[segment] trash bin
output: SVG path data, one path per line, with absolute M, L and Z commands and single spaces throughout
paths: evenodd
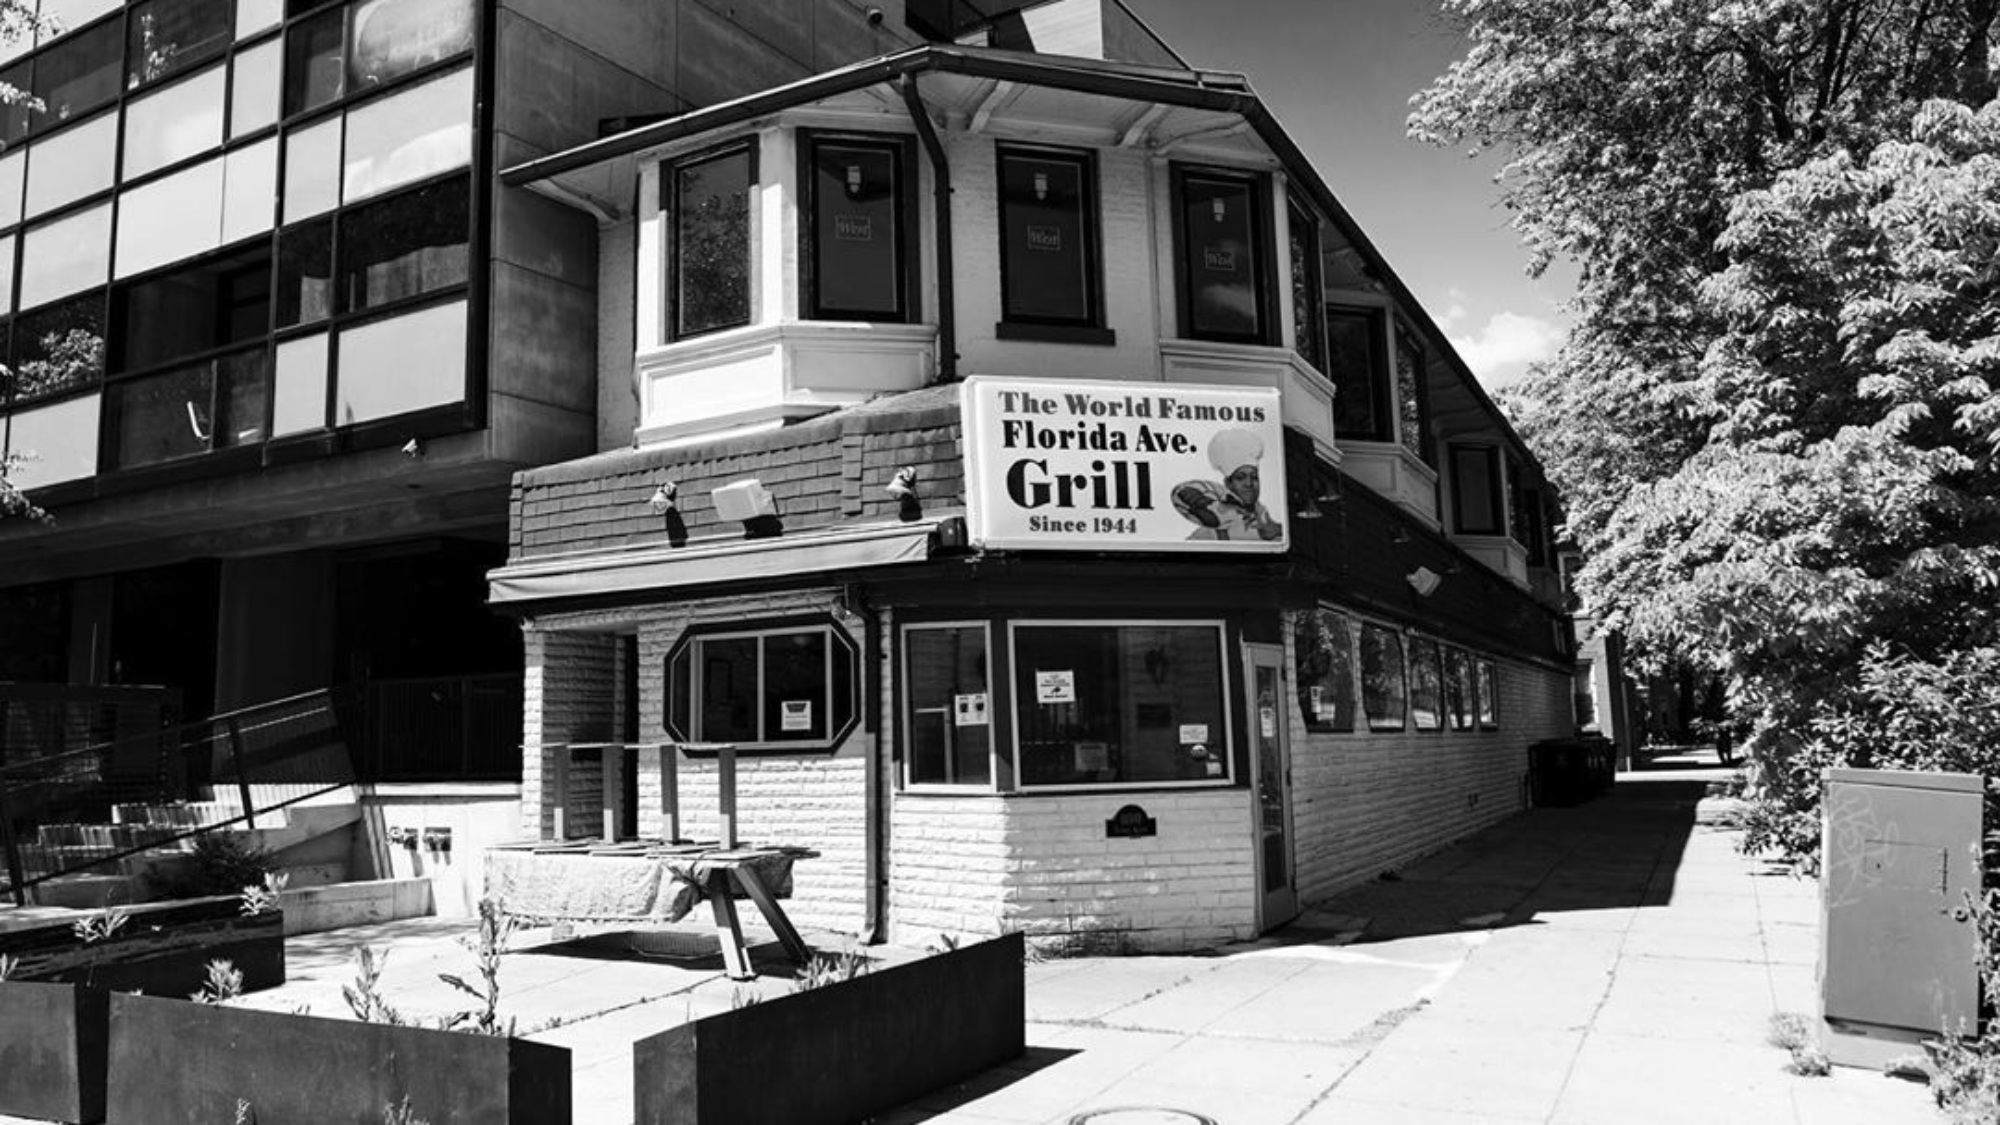
M 1982 778 L 1970 774 L 1833 768 L 1824 774 L 1821 892 L 1821 1047 L 1834 1064 L 1881 1069 L 1898 1057 L 1921 1053 L 1920 1042 L 1949 1034 L 1976 1034 L 1979 1009 L 1977 925 L 1966 898 L 1981 888 Z
M 1600 783 L 1594 748 L 1587 739 L 1566 738 L 1541 741 L 1529 746 L 1532 802 L 1536 807 L 1571 806 L 1585 802 L 1597 793 Z

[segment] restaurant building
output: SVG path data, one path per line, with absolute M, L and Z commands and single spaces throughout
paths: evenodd
M 955 36 L 758 91 L 505 168 L 499 178 L 594 217 L 601 275 L 597 309 L 598 453 L 514 477 L 506 563 L 490 575 L 491 604 L 520 620 L 526 665 L 522 829 L 534 835 L 660 834 L 669 754 L 686 832 L 715 833 L 715 743 L 735 746 L 738 832 L 752 840 L 810 847 L 789 912 L 804 924 L 907 942 L 1020 928 L 1044 943 L 1173 950 L 1246 937 L 1526 806 L 1529 744 L 1574 732 L 1571 642 L 1549 537 L 1555 502 L 1534 458 L 1243 77 L 1192 69 L 1118 3 L 1062 1 L 949 28 Z

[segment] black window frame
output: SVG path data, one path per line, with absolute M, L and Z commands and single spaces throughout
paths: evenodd
M 1000 320 L 995 324 L 996 338 L 1072 343 L 1115 344 L 1115 333 L 1106 326 L 1103 248 L 1102 194 L 1095 151 L 1016 142 L 995 143 L 994 178 L 996 201 L 996 235 L 1000 256 Z M 1072 166 L 1077 172 L 1079 201 L 1077 215 L 1081 242 L 1084 312 L 1077 316 L 1052 316 L 1016 312 L 1010 305 L 1010 284 L 1016 269 L 1010 235 L 1010 202 L 1006 187 L 1009 160 L 1035 161 Z
M 1002 772 L 1000 759 L 1002 708 L 995 681 L 996 623 L 988 618 L 910 621 L 901 623 L 897 631 L 900 684 L 898 711 L 901 736 L 899 781 L 904 789 L 919 792 L 990 793 L 998 790 Z M 936 712 L 946 729 L 959 730 L 955 714 L 946 715 L 940 706 L 919 707 L 912 668 L 914 652 L 912 634 L 954 631 L 977 633 L 982 647 L 983 691 L 986 701 L 985 776 L 966 780 L 956 778 L 958 761 L 948 753 L 944 758 L 946 778 L 918 778 L 918 715 Z
M 1446 673 L 1443 644 L 1433 637 L 1412 634 L 1406 640 L 1410 729 L 1422 732 L 1441 732 L 1450 728 L 1446 695 Z M 1420 689 L 1428 690 L 1431 705 L 1427 710 L 1430 718 L 1427 722 L 1420 710 L 1418 697 Z
M 1362 620 L 1357 638 L 1358 674 L 1361 719 L 1370 733 L 1400 732 L 1409 728 L 1412 718 L 1412 700 L 1407 658 L 1408 640 L 1398 629 L 1376 622 Z M 1374 709 L 1370 681 L 1370 643 L 1379 643 L 1389 646 L 1384 671 L 1393 678 L 1393 715 L 1386 709 L 1379 717 Z
M 795 134 L 798 163 L 799 315 L 808 320 L 894 324 L 916 323 L 919 317 L 919 222 L 916 194 L 918 175 L 912 138 L 900 134 L 801 129 Z M 892 258 L 896 271 L 896 309 L 889 314 L 833 309 L 821 303 L 818 247 L 820 240 L 816 157 L 821 145 L 838 145 L 889 154 L 895 177 L 892 199 L 893 225 L 900 244 Z
M 1503 506 L 1504 498 L 1500 475 L 1503 470 L 1499 447 L 1491 444 L 1470 442 L 1454 442 L 1449 444 L 1447 470 L 1450 480 L 1452 526 L 1456 535 L 1501 536 L 1506 534 L 1506 513 Z M 1461 458 L 1475 455 L 1484 460 L 1486 468 L 1486 493 L 1493 526 L 1485 527 L 1469 525 L 1466 519 L 1464 476 L 1461 470 Z
M 144 90 L 227 55 L 235 42 L 235 24 L 237 4 L 231 0 L 142 0 L 130 6 L 126 22 L 125 63 L 125 89 L 129 94 Z M 163 61 L 158 70 L 147 72 L 141 69 L 144 65 L 135 38 L 144 34 L 144 18 L 153 11 L 178 7 L 188 10 L 211 8 L 221 12 L 220 34 L 200 43 L 198 49 Z
M 1262 346 L 1273 345 L 1277 334 L 1274 222 L 1271 215 L 1270 179 L 1267 174 L 1215 166 L 1177 163 L 1170 165 L 1170 191 L 1174 237 L 1174 268 L 1179 335 L 1183 339 Z M 1258 260 L 1252 264 L 1253 307 L 1257 321 L 1254 331 L 1240 333 L 1196 329 L 1191 259 L 1195 244 L 1187 227 L 1186 196 L 1189 183 L 1197 180 L 1231 184 L 1245 191 L 1250 203 L 1250 244 Z
M 683 254 L 680 226 L 679 175 L 682 169 L 741 156 L 746 160 L 746 196 L 756 191 L 760 184 L 760 146 L 755 137 L 742 137 L 660 163 L 660 204 L 663 220 L 667 273 L 664 288 L 664 337 L 669 343 L 692 339 L 747 326 L 757 321 L 757 271 L 755 257 L 757 216 L 747 197 L 744 212 L 744 311 L 742 317 L 688 331 L 681 328 L 680 282 Z
M 1366 724 L 1361 694 L 1360 636 L 1365 623 L 1346 613 L 1326 607 L 1301 612 L 1295 634 L 1297 698 L 1305 728 L 1316 733 L 1352 733 Z M 1335 641 L 1335 624 L 1344 643 Z M 1345 668 L 1344 686 L 1337 670 Z
M 733 743 L 739 757 L 829 755 L 837 751 L 862 722 L 862 649 L 837 619 L 828 614 L 697 625 L 684 631 L 664 657 L 660 667 L 664 690 L 660 729 L 677 742 L 696 746 L 729 740 L 706 737 L 697 701 L 708 690 L 707 671 L 701 658 L 705 646 L 718 642 L 752 640 L 756 645 L 759 678 L 753 696 L 759 739 Z M 826 637 L 827 694 L 813 701 L 825 710 L 826 727 L 823 739 L 769 740 L 764 692 L 764 657 L 769 639 L 811 633 Z M 845 658 L 844 713 L 835 709 L 836 693 L 842 692 L 840 659 Z M 688 679 L 676 682 L 683 673 Z
M 1395 377 L 1389 343 L 1388 310 L 1380 306 L 1329 301 L 1320 306 L 1327 377 L 1335 386 L 1334 422 L 1336 441 L 1395 442 L 1396 398 L 1393 383 Z M 1334 336 L 1332 324 L 1336 319 L 1358 322 L 1365 330 L 1364 338 L 1368 341 L 1365 382 L 1358 388 L 1369 404 L 1374 426 L 1364 429 L 1343 424 L 1342 399 L 1354 393 L 1348 371 L 1333 371 L 1332 349 Z

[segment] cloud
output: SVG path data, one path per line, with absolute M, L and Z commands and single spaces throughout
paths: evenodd
M 1555 322 L 1517 313 L 1504 311 L 1492 315 L 1477 333 L 1467 336 L 1452 336 L 1451 344 L 1488 389 L 1494 389 L 1517 380 L 1529 365 L 1552 358 L 1565 340 L 1565 330 Z

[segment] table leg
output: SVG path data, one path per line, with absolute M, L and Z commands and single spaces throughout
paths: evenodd
M 759 909 L 787 952 L 802 968 L 810 962 L 811 953 L 775 898 L 764 885 L 753 869 L 743 866 L 733 870 L 733 874 L 746 893 Z
M 750 963 L 742 932 L 741 923 L 730 894 L 727 877 L 712 880 L 709 891 L 709 899 L 727 975 L 734 980 L 745 981 L 755 979 L 756 974 Z

